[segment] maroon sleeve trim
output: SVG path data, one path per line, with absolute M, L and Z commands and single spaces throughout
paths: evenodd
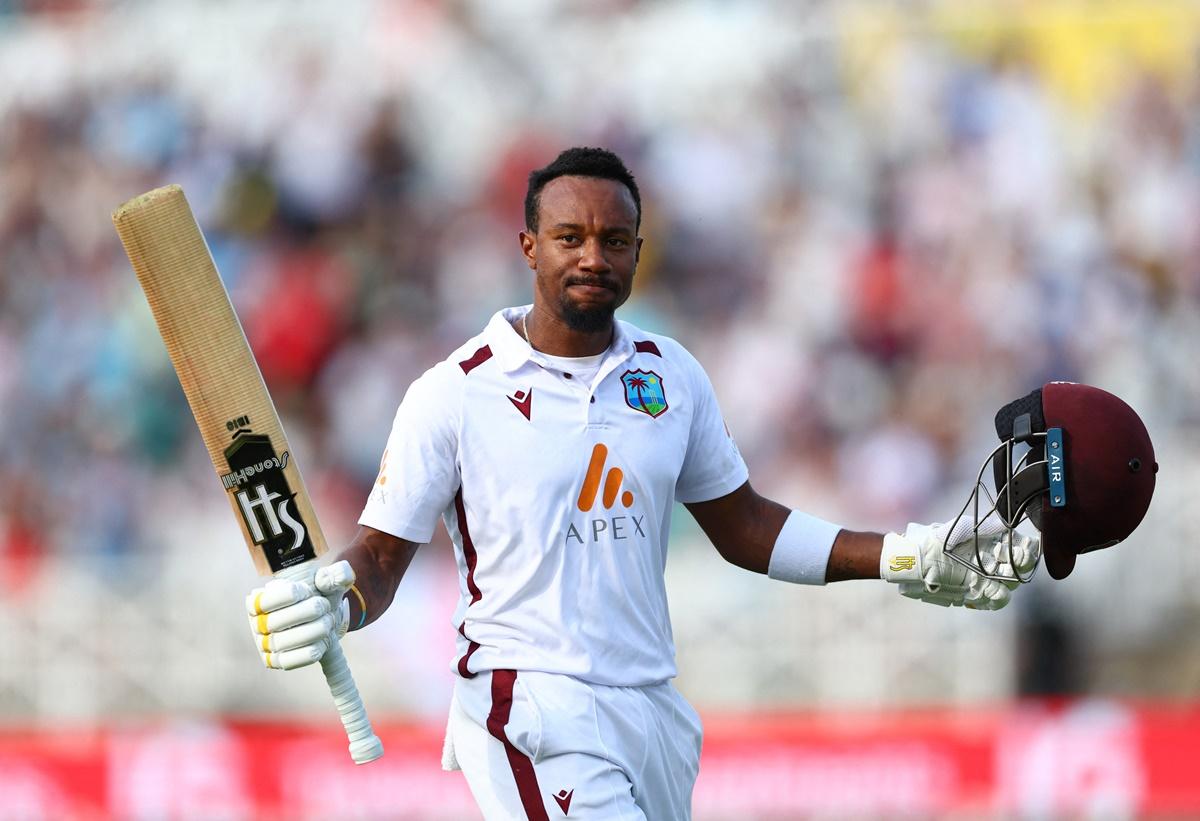
M 482 364 L 492 357 L 492 352 L 489 346 L 485 345 L 477 350 L 471 357 L 458 363 L 466 375 L 476 367 Z
M 635 341 L 634 343 L 635 351 L 643 353 L 649 353 L 662 358 L 662 355 L 657 345 L 652 341 L 647 340 L 645 341 Z
M 482 599 L 482 593 L 474 578 L 477 561 L 477 553 L 469 531 L 461 485 L 455 497 L 455 505 L 458 528 L 461 535 L 464 560 L 467 568 L 466 583 L 471 596 L 471 605 Z M 465 679 L 472 678 L 477 674 L 469 669 L 469 661 L 473 654 L 479 649 L 480 645 L 469 638 L 465 632 L 465 619 L 458 629 L 461 636 L 468 641 L 468 649 L 458 661 L 457 666 L 459 673 Z
M 455 505 L 458 528 L 462 538 L 462 547 L 467 570 L 466 583 L 471 596 L 471 604 L 478 602 L 482 597 L 482 593 L 475 581 L 474 577 L 477 561 L 477 553 L 469 531 L 461 486 L 455 496 Z

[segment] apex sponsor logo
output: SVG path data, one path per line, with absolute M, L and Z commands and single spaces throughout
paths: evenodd
M 899 572 L 913 570 L 916 565 L 916 556 L 896 556 L 891 559 L 889 567 L 892 572 Z
M 609 448 L 601 442 L 594 446 L 576 505 L 578 510 L 586 513 L 591 512 L 599 505 L 606 511 L 612 511 L 618 500 L 625 509 L 633 506 L 635 497 L 631 490 L 621 488 L 625 477 L 621 468 L 614 466 L 605 471 Z M 597 516 L 585 519 L 582 523 L 570 522 L 565 537 L 566 542 L 575 542 L 582 545 L 588 542 L 596 543 L 604 539 L 619 541 L 634 537 L 645 538 L 644 521 L 645 515 L 630 514 Z
M 609 449 L 602 443 L 597 443 L 593 449 L 586 475 L 577 502 L 578 510 L 586 512 L 591 511 L 596 500 Z M 623 471 L 618 467 L 612 467 L 604 478 L 602 502 L 605 509 L 611 509 L 615 503 L 624 477 Z M 626 490 L 619 496 L 623 506 L 627 508 L 632 506 L 634 499 L 632 492 Z

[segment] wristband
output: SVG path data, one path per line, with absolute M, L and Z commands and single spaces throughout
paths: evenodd
M 768 576 L 773 579 L 802 584 L 825 585 L 827 567 L 833 544 L 842 527 L 794 509 L 786 520 L 777 538 L 769 561 Z
M 364 597 L 355 584 L 352 583 L 348 589 L 353 592 L 357 598 L 360 606 L 360 620 L 354 629 L 359 629 L 364 625 L 367 613 L 367 607 Z

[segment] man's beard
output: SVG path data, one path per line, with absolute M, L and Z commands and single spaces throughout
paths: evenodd
M 609 329 L 616 309 L 616 304 L 602 305 L 590 305 L 586 308 L 581 308 L 570 300 L 564 293 L 560 298 L 560 304 L 563 319 L 569 328 L 577 332 L 594 333 Z

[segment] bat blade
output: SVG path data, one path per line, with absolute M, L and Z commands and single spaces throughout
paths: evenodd
M 260 575 L 311 579 L 317 557 L 327 551 L 327 544 L 263 378 L 203 236 L 180 186 L 172 185 L 150 191 L 123 204 L 113 214 L 114 225 L 149 304 L 217 474 L 224 487 Z M 351 753 L 358 764 L 381 756 L 383 747 L 372 731 L 340 647 L 334 642 L 321 662 L 351 742 Z
M 224 485 L 260 575 L 268 575 L 324 554 L 327 545 L 278 416 L 245 335 L 201 233 L 180 186 L 168 186 L 147 193 L 120 206 L 112 219 L 147 299 L 215 469 Z M 280 506 L 291 495 L 295 502 Z

